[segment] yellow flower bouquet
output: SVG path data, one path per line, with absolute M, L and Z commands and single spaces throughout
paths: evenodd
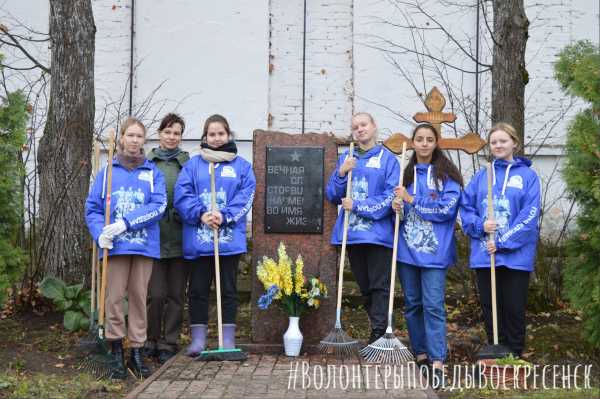
M 299 317 L 302 313 L 310 308 L 319 308 L 321 300 L 327 297 L 327 287 L 316 276 L 305 278 L 303 271 L 304 264 L 300 254 L 294 263 L 287 255 L 285 245 L 281 242 L 278 249 L 278 261 L 265 256 L 258 262 L 257 271 L 257 276 L 265 288 L 265 292 L 258 300 L 259 309 L 267 309 L 273 301 L 278 301 L 280 306 L 288 316 Z

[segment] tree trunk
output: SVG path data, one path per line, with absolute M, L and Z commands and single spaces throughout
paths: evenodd
M 49 27 L 51 42 L 51 87 L 48 114 L 44 134 L 41 139 L 38 154 L 38 168 L 40 187 L 39 196 L 41 227 L 37 232 L 37 259 L 30 260 L 37 263 L 37 271 L 56 276 L 68 282 L 81 282 L 87 274 L 87 266 L 89 262 L 90 240 L 84 218 L 84 205 L 88 191 L 91 168 L 90 161 L 92 149 L 95 104 L 94 93 L 94 75 L 95 29 L 91 0 L 50 0 L 50 18 Z
M 528 82 L 528 73 L 525 66 L 525 55 L 529 23 L 524 8 L 524 0 L 494 0 L 493 4 L 494 30 L 493 66 L 492 73 L 492 123 L 505 122 L 513 125 L 520 137 L 522 145 L 524 142 L 524 100 L 525 86 Z

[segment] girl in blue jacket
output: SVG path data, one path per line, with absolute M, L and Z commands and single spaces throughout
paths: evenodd
M 484 168 L 474 175 L 464 192 L 460 212 L 463 230 L 470 238 L 470 267 L 476 270 L 481 306 L 489 343 L 493 342 L 491 309 L 490 254 L 495 253 L 497 294 L 499 343 L 509 348 L 516 356 L 520 356 L 524 347 L 525 337 L 525 312 L 530 272 L 534 269 L 537 242 L 539 237 L 540 195 L 540 182 L 528 159 L 513 156 L 519 145 L 519 140 L 515 130 L 510 124 L 498 123 L 490 130 L 488 141 L 492 155 L 494 220 L 487 220 L 487 174 Z M 488 233 L 495 233 L 495 241 L 488 241 Z
M 419 124 L 412 132 L 412 142 L 414 151 L 404 172 L 403 185 L 396 188 L 393 209 L 397 211 L 403 211 L 404 217 L 400 229 L 397 255 L 398 273 L 404 292 L 406 318 L 411 346 L 419 365 L 432 364 L 434 374 L 443 374 L 443 363 L 447 356 L 445 298 L 445 285 L 447 268 L 455 264 L 456 256 L 454 229 L 462 187 L 462 178 L 457 168 L 438 146 L 439 134 L 432 124 Z
M 191 158 L 182 169 L 174 189 L 174 205 L 183 219 L 183 248 L 184 258 L 192 261 L 189 288 L 189 306 L 192 341 L 186 352 L 189 356 L 196 356 L 205 349 L 207 331 L 210 287 L 214 278 L 214 260 L 213 229 L 218 227 L 220 262 L 220 276 L 222 295 L 223 329 L 223 343 L 225 349 L 233 349 L 235 345 L 235 324 L 237 309 L 237 272 L 240 255 L 246 252 L 246 216 L 252 205 L 255 189 L 255 179 L 252 168 L 249 162 L 237 155 L 237 149 L 227 121 L 222 115 L 212 115 L 205 121 L 200 154 Z M 217 211 L 211 211 L 211 193 L 209 167 L 210 162 L 215 163 L 215 178 Z
M 130 117 L 122 125 L 119 136 L 116 158 L 112 160 L 112 187 L 107 187 L 106 167 L 101 171 L 96 178 L 86 203 L 86 221 L 91 234 L 100 247 L 108 249 L 109 261 L 107 280 L 105 305 L 106 313 L 106 338 L 111 344 L 112 353 L 119 365 L 111 377 L 125 379 L 127 375 L 123 361 L 122 339 L 127 335 L 131 352 L 127 365 L 137 376 L 148 377 L 151 371 L 144 364 L 141 350 L 146 340 L 147 315 L 146 310 L 147 290 L 152 271 L 153 260 L 160 258 L 160 235 L 158 222 L 164 213 L 167 203 L 165 183 L 163 175 L 156 166 L 145 158 L 143 148 L 146 132 L 144 125 L 139 120 Z M 109 189 L 111 194 L 110 219 L 112 223 L 104 227 L 105 215 L 105 200 Z M 123 299 L 128 297 L 128 325 L 126 329 Z
M 393 240 L 393 225 L 391 205 L 393 190 L 399 180 L 399 167 L 395 156 L 381 145 L 376 144 L 377 127 L 371 115 L 367 113 L 356 113 L 352 119 L 352 129 L 353 139 L 359 144 L 353 157 L 349 157 L 348 151 L 344 152 L 338 160 L 336 168 L 329 180 L 326 192 L 327 199 L 337 205 L 342 204 L 332 235 L 332 245 L 342 245 L 344 210 L 350 211 L 347 241 L 348 256 L 353 274 L 365 299 L 365 307 L 371 323 L 370 344 L 384 334 L 387 324 L 387 308 L 389 295 L 390 268 Z M 346 198 L 347 174 L 352 169 L 352 198 Z

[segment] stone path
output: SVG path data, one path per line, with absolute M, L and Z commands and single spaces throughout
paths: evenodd
M 357 360 L 342 361 L 317 355 L 305 356 L 294 358 L 283 356 L 251 354 L 246 362 L 198 362 L 180 354 L 156 371 L 151 377 L 129 394 L 126 398 L 137 399 L 164 398 L 168 399 L 201 398 L 239 398 L 250 399 L 254 398 L 267 399 L 296 398 L 405 398 L 409 399 L 426 398 L 438 398 L 430 388 L 415 387 L 419 382 L 414 376 L 414 369 L 379 365 L 361 363 Z

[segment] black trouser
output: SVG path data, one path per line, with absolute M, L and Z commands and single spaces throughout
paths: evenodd
M 361 293 L 365 300 L 365 307 L 371 323 L 371 329 L 382 334 L 385 330 L 387 326 L 387 317 L 391 268 L 392 249 L 380 245 L 370 244 L 353 244 L 347 246 L 348 256 L 353 274 L 359 286 Z
M 515 355 L 520 356 L 524 347 L 526 330 L 525 315 L 530 272 L 512 269 L 500 265 L 496 270 L 496 287 L 499 343 L 511 350 Z M 481 306 L 489 344 L 493 344 L 493 332 L 491 290 L 491 277 L 489 268 L 476 268 L 476 272 Z
M 188 280 L 190 265 L 182 258 L 168 258 L 154 261 L 151 278 L 148 289 L 147 310 L 147 347 L 152 347 L 159 350 L 167 350 L 176 352 L 178 349 L 177 342 L 182 328 L 185 292 Z
M 209 300 L 210 288 L 215 275 L 213 255 L 212 256 L 201 257 L 192 261 L 189 290 L 190 325 L 204 324 L 208 324 Z M 237 272 L 240 255 L 233 255 L 229 256 L 220 256 L 220 273 L 222 316 L 224 324 L 233 324 L 236 322 L 237 304 Z

